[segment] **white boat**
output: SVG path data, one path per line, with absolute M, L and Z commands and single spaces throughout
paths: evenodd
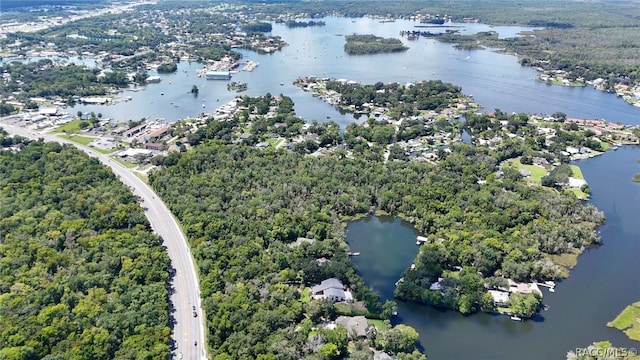
M 511 320 L 518 321 L 522 321 L 522 319 L 520 317 L 513 315 L 509 318 L 511 318 Z

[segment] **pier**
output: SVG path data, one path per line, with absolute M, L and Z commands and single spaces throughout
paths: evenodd
M 543 283 L 535 283 L 536 285 L 545 287 L 549 288 L 550 293 L 551 292 L 555 292 L 555 286 L 556 286 L 555 282 L 551 281 L 546 281 Z

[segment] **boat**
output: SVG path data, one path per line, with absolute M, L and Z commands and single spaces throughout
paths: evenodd
M 360 254 L 360 252 L 348 252 L 347 255 L 350 256 L 359 256 Z
M 555 288 L 554 287 L 550 287 L 549 290 L 549 292 L 555 292 Z
M 441 25 L 445 23 L 445 19 L 438 18 L 435 18 L 431 19 L 425 19 L 420 22 L 423 23 L 432 24 Z
M 515 315 L 513 315 L 509 318 L 512 320 L 517 321 L 522 321 L 522 318 L 519 317 Z
M 231 72 L 229 71 L 207 71 L 205 74 L 205 78 L 208 80 L 229 80 L 231 77 Z

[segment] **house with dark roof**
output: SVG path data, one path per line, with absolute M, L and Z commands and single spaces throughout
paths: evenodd
M 346 329 L 348 334 L 353 334 L 359 337 L 366 337 L 369 332 L 369 326 L 367 320 L 364 316 L 355 316 L 351 317 L 345 316 L 339 316 L 335 321 L 335 323 L 342 326 Z

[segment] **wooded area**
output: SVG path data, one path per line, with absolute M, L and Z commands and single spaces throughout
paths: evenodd
M 20 151 L 0 150 L 0 359 L 111 359 L 115 358 L 138 359 L 160 359 L 169 357 L 170 311 L 168 299 L 170 261 L 159 238 L 153 234 L 136 198 L 115 177 L 109 169 L 74 148 L 53 143 L 33 142 L 7 138 L 1 134 L 2 146 L 12 146 Z
M 350 55 L 359 55 L 383 53 L 407 51 L 408 47 L 404 46 L 399 39 L 387 38 L 378 37 L 374 35 L 369 35 L 353 34 L 345 36 L 346 43 L 344 47 L 345 52 Z

